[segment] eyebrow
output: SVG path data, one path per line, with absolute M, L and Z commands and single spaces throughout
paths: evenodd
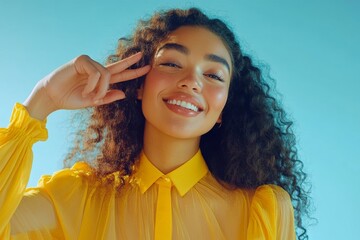
M 186 55 L 188 55 L 190 54 L 190 50 L 186 47 L 180 44 L 174 43 L 166 43 L 158 49 L 158 52 L 164 49 L 169 50 L 173 49 L 174 50 L 178 51 Z M 230 73 L 230 66 L 228 62 L 224 58 L 214 54 L 207 54 L 206 56 L 205 54 L 205 59 L 210 61 L 219 63 L 225 66 L 228 70 Z
M 189 49 L 182 45 L 175 43 L 167 43 L 165 44 L 158 49 L 158 52 L 164 49 L 169 50 L 173 49 L 174 50 L 178 51 L 184 54 L 189 55 L 190 52 Z

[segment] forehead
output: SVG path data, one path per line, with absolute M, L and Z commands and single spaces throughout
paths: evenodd
M 204 54 L 202 55 L 209 54 L 214 54 L 222 57 L 226 59 L 231 64 L 231 58 L 228 50 L 220 37 L 215 34 L 209 30 L 203 27 L 195 26 L 183 26 L 168 34 L 168 35 L 159 45 L 157 49 L 160 49 L 164 44 L 171 43 L 177 43 L 182 45 L 189 49 L 193 53 Z

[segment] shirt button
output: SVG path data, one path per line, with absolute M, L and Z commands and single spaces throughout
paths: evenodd
M 164 180 L 167 182 L 171 182 L 170 178 L 168 177 L 164 177 Z

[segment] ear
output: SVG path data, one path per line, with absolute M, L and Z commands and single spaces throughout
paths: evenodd
M 137 89 L 137 98 L 138 100 L 142 100 L 143 94 L 143 83 L 139 89 Z
M 221 124 L 222 122 L 222 112 L 216 122 L 217 123 Z

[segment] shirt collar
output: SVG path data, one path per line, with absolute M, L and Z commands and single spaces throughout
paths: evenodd
M 181 196 L 185 195 L 199 180 L 205 176 L 208 171 L 208 168 L 202 155 L 200 149 L 192 158 L 176 169 L 169 173 L 165 175 L 159 170 L 151 163 L 143 152 L 141 153 L 140 157 L 140 161 L 134 174 L 134 178 L 135 182 L 139 185 L 141 193 L 143 193 L 147 191 L 151 185 L 155 183 L 159 178 L 164 177 L 168 177 L 176 188 Z

